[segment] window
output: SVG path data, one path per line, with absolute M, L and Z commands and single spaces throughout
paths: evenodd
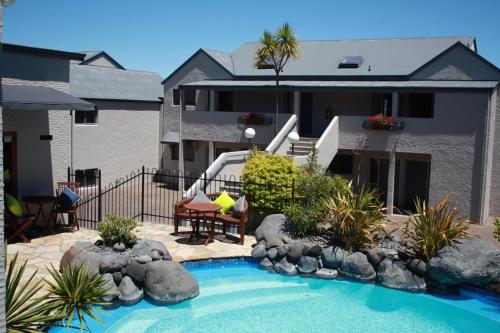
M 97 168 L 93 168 L 91 169 L 85 169 L 75 170 L 75 181 L 79 183 L 81 187 L 90 186 L 96 186 L 97 182 L 98 170 Z
M 233 111 L 233 92 L 231 91 L 219 91 L 218 94 L 218 111 Z
M 94 111 L 75 111 L 75 124 L 96 124 L 97 122 L 97 110 L 92 110 Z
M 338 66 L 338 68 L 359 68 L 363 62 L 364 60 L 362 56 L 345 56 L 341 61 Z
M 434 93 L 399 93 L 399 109 L 398 113 L 400 117 L 425 118 L 433 118 L 434 108 Z
M 193 141 L 187 140 L 185 140 L 183 145 L 184 155 L 184 160 L 187 161 L 194 161 L 194 148 Z M 179 144 L 175 143 L 174 144 L 170 144 L 171 161 L 172 160 L 178 160 L 179 158 Z
M 347 155 L 337 154 L 333 160 L 331 165 L 330 166 L 330 172 L 334 174 L 347 175 L 352 175 L 353 171 L 353 156 L 351 155 Z
M 196 104 L 196 90 L 194 89 L 185 88 L 184 91 L 185 98 L 185 102 L 187 106 L 195 106 Z M 174 89 L 173 90 L 173 105 L 180 105 L 180 92 L 178 88 Z
M 391 93 L 388 93 L 384 94 L 372 94 L 372 110 L 371 115 L 382 114 L 387 117 L 393 116 L 392 115 L 392 95 Z

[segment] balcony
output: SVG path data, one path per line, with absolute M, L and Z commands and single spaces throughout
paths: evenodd
M 364 129 L 371 130 L 399 131 L 404 129 L 404 123 L 400 121 L 396 121 L 393 116 L 386 116 L 382 114 L 375 114 L 377 115 L 370 116 L 368 121 L 363 121 L 362 126 Z

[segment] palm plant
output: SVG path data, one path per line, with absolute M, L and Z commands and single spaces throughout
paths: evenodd
M 54 305 L 47 301 L 47 295 L 40 297 L 34 297 L 43 287 L 42 281 L 35 281 L 34 278 L 37 272 L 35 271 L 26 281 L 22 282 L 22 279 L 25 272 L 27 263 L 26 261 L 17 268 L 17 259 L 18 255 L 16 254 L 8 266 L 8 270 L 6 276 L 6 295 L 5 300 L 7 332 L 12 333 L 27 333 L 42 332 L 40 327 L 62 318 L 56 313 Z
M 106 305 L 110 303 L 102 300 L 115 294 L 107 292 L 106 281 L 103 276 L 91 271 L 87 270 L 83 263 L 77 265 L 71 265 L 67 267 L 60 273 L 52 266 L 48 268 L 50 275 L 54 281 L 46 281 L 49 287 L 49 300 L 64 316 L 63 326 L 72 327 L 72 323 L 76 316 L 78 320 L 80 330 L 86 329 L 90 331 L 87 323 L 85 317 L 91 317 L 104 326 L 104 322 L 96 315 L 105 313 L 96 306 Z
M 256 52 L 256 60 L 254 65 L 256 68 L 263 69 L 270 68 L 274 70 L 275 74 L 276 87 L 275 98 L 275 108 L 274 135 L 276 135 L 278 130 L 279 96 L 279 77 L 285 66 L 290 59 L 298 59 L 300 56 L 299 43 L 292 28 L 288 23 L 284 23 L 274 34 L 265 30 L 258 42 L 259 47 Z
M 500 241 L 500 220 L 497 218 L 495 218 L 494 227 L 494 232 L 493 230 L 494 236 L 498 241 Z
M 375 235 L 383 232 L 384 225 L 383 218 L 383 206 L 374 190 L 362 188 L 358 194 L 354 193 L 351 183 L 348 190 L 340 191 L 330 198 L 326 199 L 326 205 L 329 211 L 329 215 L 327 219 L 331 226 L 336 243 L 337 242 L 351 251 L 363 249 L 373 242 Z
M 463 221 L 456 222 L 457 210 L 448 207 L 449 201 L 449 194 L 443 200 L 433 207 L 418 199 L 415 201 L 416 213 L 411 215 L 404 228 L 404 237 L 408 239 L 408 243 L 418 257 L 427 262 L 438 253 L 440 249 L 446 246 L 453 246 L 458 238 L 467 236 L 467 227 Z

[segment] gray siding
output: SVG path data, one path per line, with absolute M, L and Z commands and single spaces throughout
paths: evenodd
M 97 66 L 106 67 L 119 68 L 105 56 L 102 54 L 97 57 L 86 63 L 86 65 L 90 65 Z
M 490 209 L 489 214 L 495 216 L 500 217 L 500 92 L 497 88 L 496 105 L 495 109 L 496 113 L 495 118 L 494 134 L 493 151 L 493 160 L 491 180 L 490 201 Z
M 3 246 L 5 237 L 4 236 L 4 203 L 3 192 L 4 185 L 3 174 L 0 178 L 0 241 L 2 245 L 0 248 L 0 332 L 6 332 L 5 317 L 5 288 L 4 259 L 6 255 L 4 252 L 5 247 Z M 3 40 L 3 11 L 2 4 L 0 4 L 0 59 L 4 59 L 3 58 L 1 43 Z M 0 134 L 3 138 L 3 132 L 2 106 L 0 102 Z M 3 61 L 0 61 L 0 88 L 1 88 L 1 82 L 3 67 Z M 0 158 L 0 170 L 3 170 L 3 158 Z M 3 145 L 0 145 L 0 156 L 3 156 Z M 2 88 L 0 90 L 0 101 L 2 100 Z
M 74 140 L 73 144 L 74 150 L 74 169 L 81 169 L 100 168 L 102 173 L 102 185 L 106 186 L 118 178 L 128 175 L 142 166 L 151 167 L 157 167 L 159 163 L 159 113 L 160 107 L 159 103 L 120 102 L 89 100 L 98 107 L 98 120 L 96 125 L 74 125 Z

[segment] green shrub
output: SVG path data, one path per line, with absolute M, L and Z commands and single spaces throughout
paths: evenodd
M 437 254 L 440 249 L 446 246 L 453 246 L 457 238 L 463 237 L 467 236 L 467 226 L 461 221 L 456 223 L 457 210 L 448 207 L 449 199 L 449 194 L 443 200 L 433 207 L 417 199 L 415 203 L 416 213 L 411 215 L 405 226 L 404 237 L 417 256 L 423 260 L 428 261 Z
M 319 230 L 321 225 L 324 221 L 328 211 L 324 200 L 339 192 L 344 192 L 348 187 L 348 181 L 339 176 L 332 177 L 326 174 L 325 169 L 317 163 L 317 152 L 314 148 L 308 157 L 308 163 L 299 169 L 298 175 L 295 188 L 295 199 L 293 203 L 289 204 L 284 207 L 284 212 L 287 216 L 292 230 L 296 235 L 301 237 L 316 234 Z
M 124 244 L 128 247 L 134 245 L 137 240 L 137 236 L 134 234 L 133 230 L 138 226 L 137 222 L 132 219 L 119 217 L 115 215 L 109 214 L 105 216 L 105 221 L 98 223 L 97 230 L 99 235 L 107 246 L 111 246 L 116 243 L 120 242 Z
M 362 187 L 358 194 L 354 193 L 353 188 L 349 186 L 348 190 L 339 192 L 331 198 L 326 200 L 326 205 L 329 210 L 327 220 L 331 226 L 335 242 L 351 251 L 364 249 L 373 241 L 376 234 L 383 232 L 384 223 L 383 220 L 383 206 L 374 190 L 367 190 Z
M 494 227 L 494 232 L 493 230 L 494 236 L 498 241 L 500 241 L 500 220 L 497 218 L 495 218 Z
M 262 213 L 273 213 L 280 212 L 286 203 L 288 203 L 291 197 L 291 190 L 293 182 L 297 176 L 297 169 L 292 160 L 286 156 L 274 155 L 254 150 L 246 162 L 242 173 L 243 189 L 243 193 L 245 194 L 250 206 Z

